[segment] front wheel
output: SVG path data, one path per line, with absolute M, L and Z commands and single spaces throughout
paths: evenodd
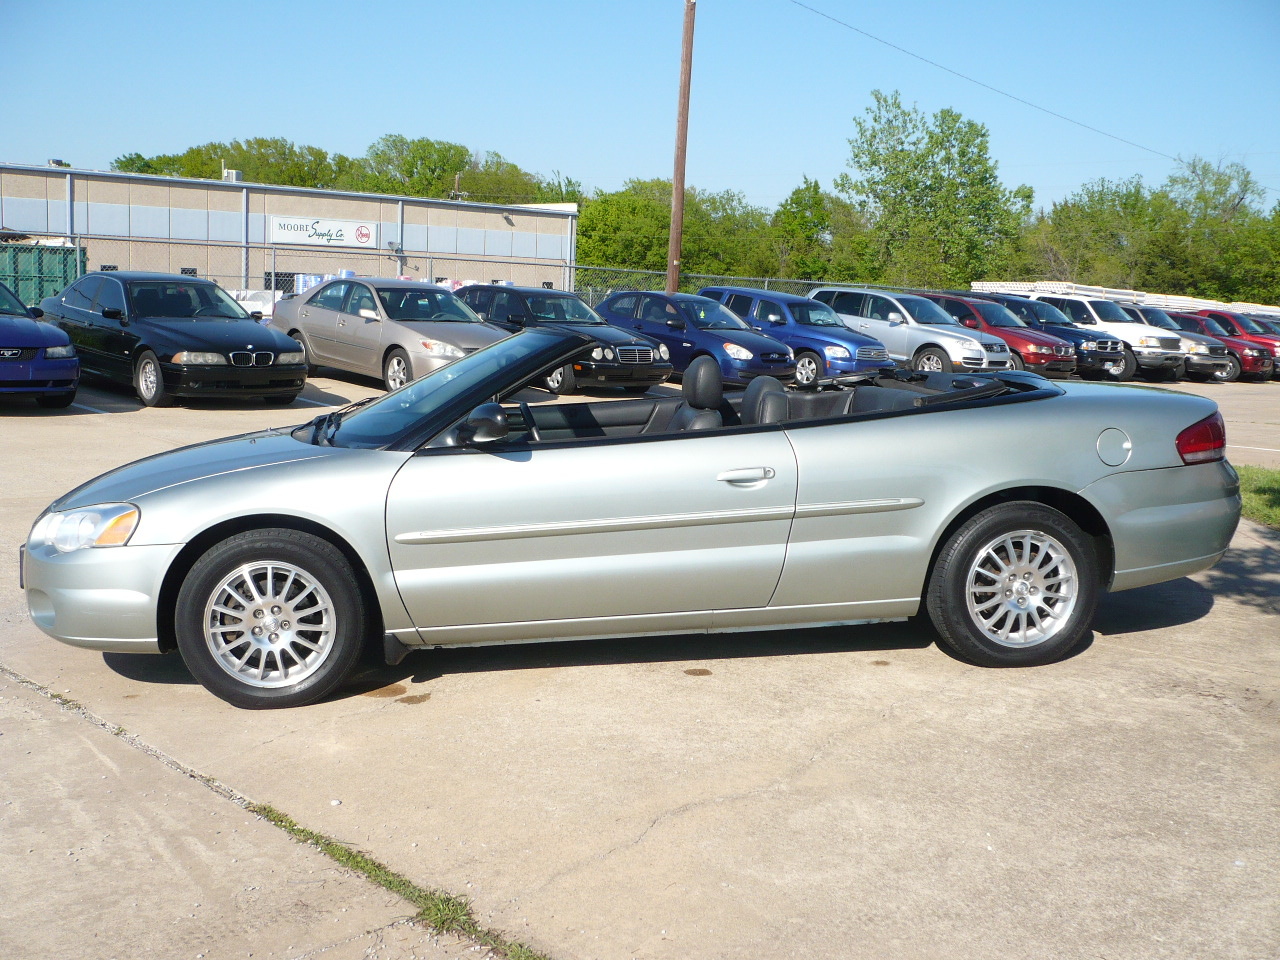
M 1228 354 L 1226 358 L 1227 363 L 1225 367 L 1221 367 L 1215 370 L 1211 378 L 1216 382 L 1226 383 L 1238 381 L 1241 377 L 1243 370 L 1241 362 L 1236 356 Z
M 1108 377 L 1115 382 L 1127 382 L 1132 380 L 1137 370 L 1138 366 L 1136 358 L 1128 347 L 1125 347 L 1122 360 L 1112 364 L 1108 369 Z
M 217 697 L 241 708 L 256 709 L 304 705 L 320 699 L 338 687 L 354 670 L 364 642 L 365 608 L 351 565 L 340 551 L 324 539 L 293 529 L 269 528 L 234 535 L 211 548 L 190 569 L 180 589 L 175 610 L 176 637 L 184 661 L 198 681 Z
M 823 367 L 821 359 L 814 353 L 805 351 L 797 355 L 794 377 L 796 384 L 800 386 L 807 386 L 812 384 L 822 375 Z
M 1011 351 L 1011 365 L 1012 369 L 1021 371 L 1026 369 L 1024 360 L 1022 358 L 1018 353 Z
M 288 336 L 298 342 L 303 348 L 304 360 L 308 377 L 313 377 L 316 373 L 316 366 L 312 360 L 309 346 L 300 331 L 295 329 L 290 331 Z
M 399 348 L 394 348 L 386 356 L 383 366 L 383 378 L 386 391 L 393 391 L 400 388 L 413 379 L 412 369 L 410 359 L 405 351 Z
M 1075 649 L 1087 636 L 1099 596 L 1099 567 L 1093 544 L 1074 522 L 1059 511 L 1034 501 L 1015 501 L 987 508 L 962 525 L 943 546 L 929 579 L 925 606 L 943 642 L 963 659 L 984 666 L 1031 666 L 1057 661 Z
M 945 373 L 952 372 L 953 367 L 950 359 L 945 352 L 937 348 L 930 347 L 922 350 L 915 355 L 912 362 L 912 370 L 928 373 L 940 372 Z
M 135 366 L 134 383 L 136 393 L 145 405 L 151 407 L 164 407 L 172 405 L 173 400 L 164 383 L 161 367 L 155 354 L 148 349 L 141 354 Z
M 566 395 L 574 393 L 576 389 L 576 378 L 572 369 L 571 365 L 566 365 L 553 371 L 544 378 L 546 389 L 555 394 Z

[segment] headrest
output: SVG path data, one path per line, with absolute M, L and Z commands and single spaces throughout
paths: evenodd
M 682 393 L 684 400 L 692 407 L 703 410 L 718 410 L 722 400 L 723 393 L 721 372 L 717 361 L 709 356 L 701 356 L 694 359 L 683 374 Z
M 767 396 L 773 394 L 785 394 L 784 387 L 777 379 L 767 376 L 760 376 L 751 380 L 744 391 L 740 415 L 742 422 L 746 424 L 766 422 L 761 419 L 760 414 L 762 400 Z
M 762 393 L 758 407 L 758 417 L 755 422 L 761 424 L 779 423 L 789 419 L 789 399 L 785 392 L 775 392 L 770 391 Z

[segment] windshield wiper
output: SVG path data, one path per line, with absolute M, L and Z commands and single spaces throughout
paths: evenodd
M 311 442 L 316 444 L 318 435 L 320 442 L 332 444 L 332 440 L 342 421 L 352 412 L 384 396 L 384 395 L 372 395 L 347 405 L 337 411 L 333 411 L 318 418 L 313 429 Z

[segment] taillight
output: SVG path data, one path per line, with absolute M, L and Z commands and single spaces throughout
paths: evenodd
M 1182 430 L 1176 438 L 1176 446 L 1184 464 L 1194 464 L 1224 459 L 1225 453 L 1225 426 L 1220 413 L 1216 413 Z

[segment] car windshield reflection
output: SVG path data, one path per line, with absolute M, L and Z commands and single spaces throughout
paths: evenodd
M 388 317 L 394 321 L 482 322 L 479 317 L 457 297 L 447 291 L 425 290 L 395 287 L 377 287 L 376 292 Z
M 529 309 L 535 321 L 561 323 L 605 325 L 605 321 L 581 300 L 576 297 L 561 295 L 550 296 L 544 295 L 532 295 L 526 298 Z
M 705 302 L 695 301 L 683 301 L 679 303 L 680 309 L 691 324 L 696 328 L 709 330 L 718 329 L 745 330 L 751 329 L 748 324 L 719 303 L 709 300 Z
M 132 281 L 127 284 L 132 311 L 135 316 L 159 319 L 207 319 L 248 320 L 250 316 L 238 303 L 214 283 L 183 283 L 175 281 Z
M 845 326 L 832 308 L 826 304 L 815 301 L 800 303 L 794 302 L 790 304 L 791 312 L 797 324 L 809 326 L 825 326 L 840 327 Z

